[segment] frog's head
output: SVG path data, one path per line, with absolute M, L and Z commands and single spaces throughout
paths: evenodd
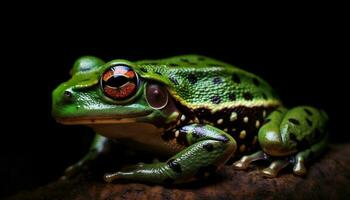
M 64 124 L 105 124 L 128 123 L 133 123 L 137 122 L 150 123 L 158 126 L 169 122 L 171 118 L 177 111 L 169 95 L 166 85 L 157 81 L 157 77 L 149 77 L 153 75 L 145 76 L 140 67 L 126 60 L 116 60 L 106 63 L 96 57 L 86 56 L 76 61 L 71 71 L 71 79 L 61 84 L 53 91 L 52 114 L 57 121 Z

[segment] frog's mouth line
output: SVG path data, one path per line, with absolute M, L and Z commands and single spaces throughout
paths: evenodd
M 56 122 L 67 125 L 80 125 L 99 124 L 103 124 L 132 123 L 138 122 L 138 118 L 140 117 L 144 117 L 150 114 L 149 112 L 145 113 L 140 113 L 131 115 L 123 116 L 98 116 L 91 118 L 93 117 L 74 117 L 60 118 L 56 118 Z

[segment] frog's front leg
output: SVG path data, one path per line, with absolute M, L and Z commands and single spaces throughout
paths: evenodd
M 135 166 L 133 169 L 124 170 L 114 173 L 105 175 L 104 178 L 108 183 L 116 179 L 125 179 L 157 183 L 172 182 L 177 183 L 189 181 L 214 170 L 223 165 L 232 155 L 236 149 L 236 142 L 230 135 L 221 130 L 209 125 L 198 125 L 194 124 L 182 127 L 179 131 L 179 134 L 183 134 L 189 146 L 170 158 L 166 162 L 162 162 L 150 164 L 143 164 Z
M 324 112 L 308 106 L 301 106 L 288 110 L 284 108 L 280 108 L 270 114 L 266 120 L 265 124 L 261 128 L 258 135 L 259 143 L 263 151 L 260 151 L 251 155 L 242 157 L 240 160 L 234 163 L 234 167 L 238 169 L 246 169 L 251 162 L 258 160 L 273 160 L 269 167 L 268 167 L 261 172 L 266 176 L 271 177 L 276 177 L 279 171 L 290 164 L 294 165 L 293 170 L 294 174 L 301 175 L 305 175 L 306 173 L 305 162 L 316 156 L 318 154 L 326 147 L 327 138 L 326 125 L 328 118 Z
M 65 169 L 64 176 L 61 177 L 61 179 L 66 179 L 71 177 L 75 175 L 81 171 L 83 169 L 89 166 L 92 161 L 96 159 L 99 155 L 105 151 L 108 145 L 108 139 L 105 137 L 98 134 L 96 134 L 90 147 L 89 151 L 84 157 L 74 164 Z

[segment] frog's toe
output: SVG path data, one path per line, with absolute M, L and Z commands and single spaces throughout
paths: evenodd
M 277 176 L 280 171 L 281 170 L 287 166 L 289 165 L 289 161 L 285 160 L 278 160 L 273 162 L 272 162 L 269 167 L 266 168 L 261 171 L 262 175 L 266 177 L 273 178 Z
M 234 162 L 232 166 L 236 169 L 241 170 L 247 169 L 252 162 L 259 160 L 266 160 L 267 158 L 266 154 L 262 151 L 259 151 L 255 153 L 250 155 L 244 156 L 239 160 L 235 162 Z
M 305 176 L 307 172 L 307 170 L 305 166 L 304 162 L 299 162 L 297 161 L 294 166 L 293 169 L 293 173 L 299 176 Z
M 104 181 L 107 181 L 105 182 L 110 183 L 115 180 L 121 177 L 119 175 L 120 172 L 115 172 L 117 173 L 108 173 L 103 176 Z

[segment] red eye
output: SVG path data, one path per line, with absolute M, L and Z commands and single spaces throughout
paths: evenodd
M 101 77 L 101 87 L 105 95 L 115 100 L 124 100 L 132 96 L 136 93 L 138 85 L 138 78 L 134 71 L 129 67 L 124 65 L 118 65 L 112 67 L 105 71 Z

